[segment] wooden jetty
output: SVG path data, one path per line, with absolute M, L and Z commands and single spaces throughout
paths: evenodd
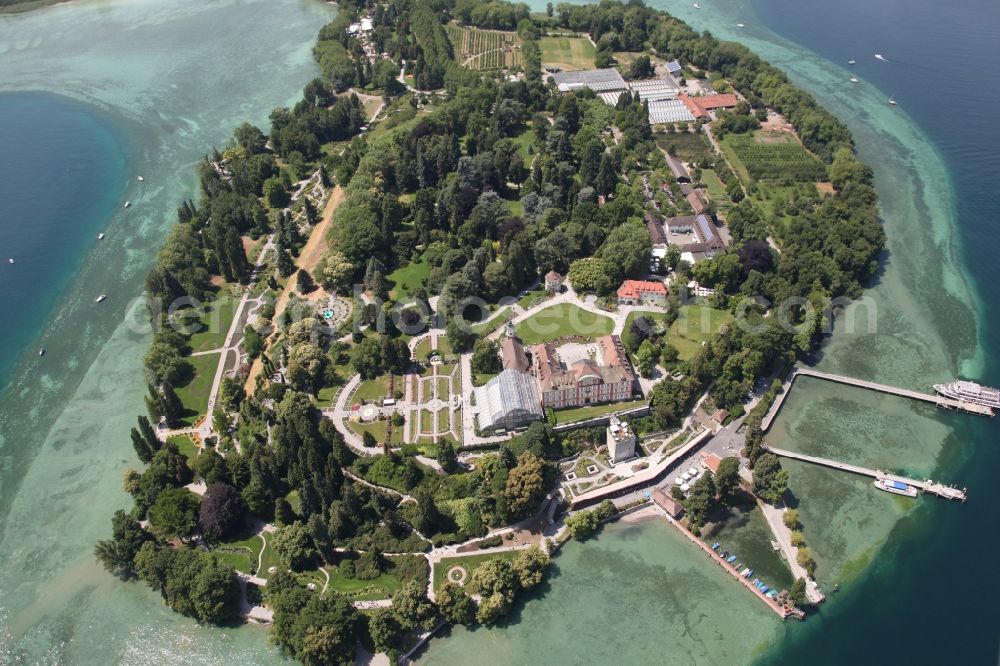
M 949 499 L 965 501 L 967 497 L 965 490 L 956 488 L 935 482 L 929 479 L 922 481 L 901 476 L 880 470 L 872 469 L 828 459 L 776 448 L 765 445 L 766 450 L 778 456 L 803 461 L 873 478 L 901 482 L 914 487 L 921 491 Z
M 771 408 L 762 421 L 761 427 L 765 432 L 769 429 L 781 408 L 785 399 L 790 392 L 795 379 L 800 376 L 810 377 L 911 399 L 933 404 L 940 408 L 960 411 L 976 415 L 993 417 L 995 412 L 990 407 L 971 402 L 949 398 L 935 394 L 930 394 L 836 374 L 823 372 L 807 368 L 796 368 L 785 383 L 783 391 L 776 399 Z

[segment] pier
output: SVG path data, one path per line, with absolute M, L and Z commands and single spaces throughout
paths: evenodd
M 948 499 L 965 501 L 967 497 L 965 489 L 959 489 L 929 480 L 921 481 L 886 472 L 801 453 L 775 448 L 765 445 L 765 449 L 775 455 L 819 465 L 877 479 L 883 479 L 905 483 L 916 488 L 921 491 Z
M 870 381 L 815 370 L 807 368 L 799 368 L 794 370 L 789 378 L 785 383 L 782 394 L 778 396 L 768 413 L 762 421 L 761 428 L 766 432 L 771 426 L 785 399 L 790 392 L 795 379 L 799 376 L 805 376 L 870 390 L 933 404 L 940 408 L 960 411 L 976 415 L 993 417 L 995 412 L 990 407 L 974 403 L 892 386 Z

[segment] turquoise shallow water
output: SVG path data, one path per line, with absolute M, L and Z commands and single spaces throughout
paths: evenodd
M 205 630 L 167 610 L 157 596 L 140 586 L 116 582 L 92 562 L 92 543 L 109 532 L 109 512 L 130 502 L 121 489 L 122 470 L 135 463 L 127 431 L 143 408 L 140 358 L 148 342 L 142 309 L 136 306 L 144 275 L 182 199 L 196 194 L 195 163 L 212 145 L 223 146 L 233 127 L 246 119 L 265 126 L 271 109 L 297 101 L 303 85 L 318 72 L 309 52 L 316 33 L 332 14 L 328 5 L 305 0 L 219 0 L 214 2 L 149 0 L 79 1 L 0 20 L 0 109 L 30 97 L 52 115 L 68 109 L 112 129 L 117 147 L 106 155 L 96 150 L 80 158 L 68 151 L 72 169 L 91 169 L 95 178 L 93 197 L 111 206 L 90 214 L 83 198 L 77 215 L 59 219 L 71 252 L 40 255 L 38 291 L 57 295 L 42 306 L 44 341 L 17 350 L 0 403 L 0 621 L 0 662 L 97 664 L 262 662 L 280 659 L 259 630 Z M 24 336 L 39 320 L 9 313 L 4 324 Z M 108 233 L 105 242 L 91 241 L 98 227 Z M 94 294 L 108 292 L 108 300 L 96 308 Z M 39 343 L 49 350 L 40 365 L 36 352 Z M 49 146 L 53 136 L 38 136 L 38 146 Z M 126 198 L 134 203 L 127 211 L 119 205 Z M 43 179 L 44 172 L 24 176 Z
M 90 561 L 90 544 L 106 533 L 108 508 L 127 503 L 119 488 L 122 468 L 133 463 L 126 431 L 142 408 L 139 361 L 147 340 L 140 328 L 121 324 L 178 201 L 194 192 L 193 162 L 244 118 L 263 123 L 271 107 L 292 101 L 314 72 L 308 46 L 330 10 L 303 0 L 79 1 L 0 22 L 0 90 L 46 90 L 91 106 L 87 114 L 114 126 L 125 174 L 98 196 L 137 202 L 127 215 L 113 204 L 104 245 L 83 248 L 75 274 L 47 314 L 46 364 L 40 372 L 32 343 L 11 368 L 11 385 L 0 400 L 0 660 L 39 663 L 262 663 L 280 660 L 259 629 L 205 630 L 173 614 L 143 587 L 114 582 Z M 933 470 L 970 486 L 973 499 L 963 507 L 924 500 L 914 505 L 873 493 L 869 483 L 790 464 L 793 489 L 802 501 L 807 538 L 820 555 L 821 581 L 844 580 L 844 591 L 807 623 L 782 625 L 662 525 L 613 526 L 594 542 L 568 545 L 542 597 L 530 600 L 507 629 L 463 631 L 433 642 L 424 658 L 430 663 L 571 663 L 613 660 L 628 663 L 838 662 L 845 653 L 862 663 L 901 654 L 913 661 L 996 662 L 996 629 L 988 599 L 1000 596 L 997 581 L 973 575 L 985 567 L 980 552 L 995 550 L 998 499 L 986 475 L 999 464 L 994 426 L 813 385 L 792 400 L 775 430 L 784 445 L 865 459 L 871 448 L 913 470 Z M 890 245 L 882 281 L 869 293 L 878 309 L 878 331 L 858 336 L 839 328 L 822 356 L 825 368 L 917 387 L 960 371 L 979 376 L 997 345 L 995 281 L 988 279 L 998 244 L 989 222 L 995 201 L 995 133 L 963 131 L 981 121 L 998 86 L 973 86 L 996 71 L 972 72 L 951 65 L 990 57 L 976 52 L 979 32 L 1000 21 L 976 0 L 964 0 L 947 11 L 970 28 L 966 37 L 942 29 L 941 9 L 929 6 L 875 12 L 838 1 L 817 9 L 761 0 L 761 15 L 773 24 L 765 3 L 790 20 L 775 36 L 746 1 L 714 0 L 699 12 L 683 1 L 662 4 L 699 28 L 740 39 L 785 69 L 853 127 L 862 156 L 876 167 Z M 888 34 L 905 43 L 908 32 L 893 33 L 905 14 L 925 45 L 950 66 L 929 74 L 879 72 L 847 95 L 837 43 L 884 44 Z M 930 90 L 946 84 L 972 102 L 961 125 L 924 112 L 941 106 Z M 112 294 L 102 310 L 92 308 L 94 284 Z M 883 101 L 893 91 L 906 103 L 892 112 Z M 144 190 L 131 177 L 137 172 L 147 176 Z M 969 286 L 978 277 L 979 298 Z

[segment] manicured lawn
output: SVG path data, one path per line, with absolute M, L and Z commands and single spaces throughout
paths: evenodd
M 196 352 L 217 349 L 223 345 L 239 303 L 239 299 L 232 296 L 227 288 L 223 287 L 215 299 L 206 305 L 204 314 L 199 318 L 200 330 L 191 337 L 190 344 L 192 351 Z
M 390 291 L 390 297 L 395 300 L 401 299 L 421 285 L 423 280 L 429 276 L 432 268 L 429 262 L 425 261 L 418 261 L 416 262 L 410 262 L 407 266 L 399 268 L 388 275 L 387 278 L 393 285 Z
M 185 415 L 181 422 L 186 425 L 192 425 L 200 415 L 205 413 L 213 379 L 220 359 L 220 354 L 216 353 L 187 358 L 195 368 L 194 376 L 187 385 L 176 388 L 176 394 L 183 404 L 185 411 Z
M 726 193 L 726 188 L 714 170 L 706 169 L 702 171 L 701 182 L 706 186 L 710 198 L 720 206 L 725 206 L 731 203 Z
M 623 342 L 632 343 L 632 334 L 631 332 L 634 321 L 640 317 L 644 318 L 653 322 L 656 326 L 655 330 L 649 333 L 653 333 L 660 330 L 661 326 L 666 333 L 666 325 L 667 313 L 663 312 L 642 312 L 632 311 L 627 315 L 622 335 Z
M 437 413 L 438 429 L 438 433 L 447 433 L 450 429 L 450 411 L 447 409 L 442 409 Z
M 347 578 L 341 575 L 336 567 L 324 567 L 330 576 L 328 588 L 348 596 L 355 601 L 362 600 L 381 599 L 389 597 L 401 588 L 402 582 L 395 574 L 386 573 L 372 580 L 363 580 L 352 578 Z
M 478 335 L 483 336 L 487 335 L 502 326 L 508 321 L 513 318 L 513 313 L 510 308 L 505 308 L 498 315 L 486 322 L 477 323 L 470 326 L 471 331 Z
M 444 401 L 447 401 L 450 395 L 449 390 L 449 383 L 447 379 L 441 375 L 436 380 L 437 398 Z
M 269 572 L 270 567 L 276 567 L 278 571 L 283 570 L 283 566 L 277 553 L 272 546 L 272 542 L 275 536 L 272 532 L 265 535 L 266 543 L 261 559 L 261 567 L 259 573 L 260 576 L 266 578 L 270 575 Z
M 212 552 L 226 563 L 244 573 L 255 574 L 259 555 L 263 545 L 260 535 L 240 535 L 229 540 L 220 542 L 213 545 Z
M 334 386 L 330 387 L 325 387 L 319 390 L 314 403 L 318 408 L 325 408 L 331 406 L 334 398 L 340 388 L 339 386 Z
M 526 310 L 529 309 L 541 301 L 549 297 L 550 295 L 544 286 L 540 286 L 528 292 L 518 300 L 518 305 Z
M 191 438 L 187 435 L 176 435 L 168 438 L 168 443 L 175 444 L 182 455 L 188 459 L 189 463 L 195 459 L 199 454 L 199 448 Z
M 678 318 L 670 327 L 669 342 L 678 349 L 680 360 L 689 360 L 697 354 L 701 346 L 715 335 L 721 327 L 733 320 L 732 315 L 726 311 L 718 310 L 705 305 L 681 306 Z
M 498 553 L 474 555 L 464 557 L 446 558 L 434 564 L 432 572 L 432 579 L 435 590 L 440 589 L 446 581 L 446 574 L 453 566 L 458 565 L 462 566 L 470 577 L 473 571 L 487 561 L 494 559 L 502 559 L 513 560 L 517 552 L 506 551 Z M 468 584 L 468 576 L 465 583 Z
M 522 158 L 524 158 L 525 166 L 529 166 L 534 155 L 528 154 L 528 147 L 533 144 L 534 138 L 533 132 L 530 128 L 526 129 L 516 136 L 512 137 L 514 141 L 518 144 Z
M 491 379 L 498 375 L 494 373 L 476 373 L 473 377 L 474 386 L 481 386 L 487 383 Z
M 428 434 L 432 432 L 433 424 L 433 414 L 426 410 L 420 410 L 420 432 Z
M 581 37 L 574 38 L 570 37 L 542 37 L 539 41 L 541 52 L 541 58 L 543 65 L 553 65 L 565 70 L 584 70 L 594 68 L 596 51 L 594 46 L 588 39 Z
M 377 442 L 382 443 L 385 441 L 387 430 L 387 421 L 373 421 L 375 422 L 365 424 L 354 422 L 349 422 L 349 427 L 361 437 L 366 432 L 370 432 L 375 438 Z
M 363 381 L 358 387 L 352 399 L 356 403 L 364 401 L 377 401 L 387 397 L 388 393 L 389 380 L 388 375 L 383 375 L 371 380 Z
M 595 337 L 610 334 L 613 329 L 613 321 L 609 317 L 591 312 L 570 303 L 561 303 L 541 310 L 516 326 L 516 332 L 525 344 L 536 344 L 553 340 L 565 336 Z
M 634 408 L 646 404 L 644 400 L 635 400 L 635 401 L 612 403 L 604 405 L 589 406 L 555 411 L 556 423 L 568 423 L 594 417 L 622 411 Z
M 505 202 L 511 214 L 519 217 L 524 214 L 524 210 L 523 203 L 516 192 L 510 192 L 505 198 Z

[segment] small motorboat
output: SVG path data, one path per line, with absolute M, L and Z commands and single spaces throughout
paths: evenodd
M 894 96 L 891 96 L 888 102 L 890 105 L 895 106 L 897 105 L 897 103 L 894 98 Z
M 128 209 L 131 205 L 131 201 L 126 201 L 124 205 L 124 208 Z
M 850 65 L 855 65 L 856 63 L 857 62 L 853 59 L 852 59 L 848 61 L 849 66 Z
M 107 297 L 107 295 L 105 294 L 101 294 L 96 297 L 95 301 L 96 303 L 100 303 L 104 301 Z
M 46 354 L 46 349 L 44 348 L 40 348 L 38 354 L 39 357 L 44 356 L 45 352 Z
M 738 23 L 737 22 L 736 27 L 740 28 L 744 28 L 746 26 L 742 23 Z
M 877 53 L 873 56 L 877 59 L 881 61 L 886 61 L 887 63 L 887 58 L 883 57 L 885 56 L 879 53 Z
M 699 9 L 701 8 L 699 4 L 698 3 L 694 3 L 693 6 L 695 9 Z
M 144 180 L 144 177 L 140 175 L 141 176 L 137 176 L 137 180 L 141 182 L 145 181 Z
M 98 240 L 102 240 L 105 238 L 105 234 L 102 232 L 103 233 L 99 233 L 97 237 Z
M 859 79 L 856 77 L 851 77 L 850 80 L 853 83 L 859 83 Z
M 9 264 L 14 264 L 15 262 L 16 261 L 12 258 L 9 258 L 8 260 Z

